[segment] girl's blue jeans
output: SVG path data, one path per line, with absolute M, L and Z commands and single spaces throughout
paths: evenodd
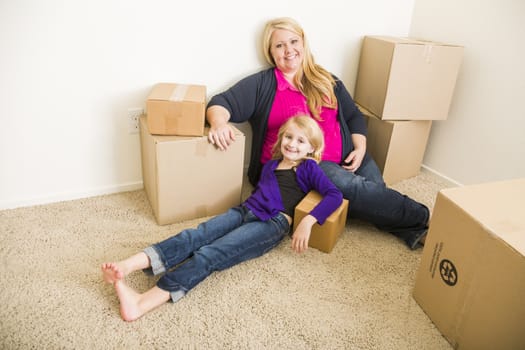
M 149 258 L 152 266 L 144 271 L 147 273 L 164 274 L 157 282 L 157 287 L 170 292 L 172 301 L 177 301 L 189 291 L 213 272 L 225 269 L 247 260 L 261 256 L 279 244 L 290 230 L 290 225 L 287 219 L 283 214 L 279 214 L 267 221 L 260 221 L 247 207 L 239 206 L 230 209 L 226 212 L 200 224 L 195 228 L 186 229 L 175 235 L 161 242 L 148 247 L 144 251 Z
M 418 241 L 428 228 L 429 211 L 426 206 L 386 186 L 375 162 L 368 154 L 363 161 L 361 167 L 354 173 L 350 172 L 333 162 L 324 161 L 319 164 L 324 172 L 342 193 L 344 198 L 349 200 L 348 217 L 363 220 L 374 224 L 377 228 L 391 233 L 405 241 L 410 248 L 414 249 Z

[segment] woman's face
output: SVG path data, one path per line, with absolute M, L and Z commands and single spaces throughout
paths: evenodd
M 303 59 L 304 47 L 302 38 L 298 35 L 290 31 L 281 29 L 277 29 L 272 34 L 271 39 L 270 52 L 278 69 L 287 74 L 294 74 L 300 67 Z

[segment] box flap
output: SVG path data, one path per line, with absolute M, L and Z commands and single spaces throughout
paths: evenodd
M 206 96 L 206 86 L 200 85 L 177 84 L 173 83 L 157 83 L 152 89 L 148 97 L 148 100 L 152 100 L 181 101 L 195 102 L 204 103 Z
M 434 45 L 443 46 L 458 47 L 462 47 L 461 45 L 457 45 L 453 44 L 434 41 L 424 39 L 407 37 L 402 37 L 388 36 L 366 36 L 369 38 L 373 38 L 394 44 L 420 45 Z
M 192 141 L 196 138 L 207 138 L 209 130 L 209 127 L 205 127 L 204 130 L 204 135 L 202 136 L 192 136 L 170 135 L 156 135 L 152 134 L 151 136 L 154 140 L 156 142 L 162 142 L 183 141 L 185 140 Z M 230 124 L 230 125 L 233 130 L 236 137 L 244 137 L 244 134 L 238 129 L 234 126 Z
M 466 212 L 477 220 L 488 231 L 500 238 L 521 254 L 525 256 L 525 217 L 524 213 L 525 205 L 525 178 L 521 179 L 516 179 L 455 188 L 445 189 L 440 191 L 446 196 L 463 208 Z

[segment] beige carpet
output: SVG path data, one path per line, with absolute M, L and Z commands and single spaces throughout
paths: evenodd
M 422 250 L 412 251 L 394 237 L 362 222 L 350 222 L 332 252 L 328 254 L 311 249 L 301 255 L 291 252 L 289 238 L 265 256 L 212 275 L 177 303 L 167 303 L 132 324 L 120 320 L 117 298 L 112 287 L 102 282 L 100 268 L 101 262 L 122 259 L 203 219 L 194 220 L 167 226 L 157 226 L 143 190 L 12 210 L 0 211 L 0 246 L 1 268 L 0 349 L 319 349 L 450 349 L 449 345 L 411 296 Z M 432 207 L 437 192 L 448 185 L 429 173 L 423 173 L 416 177 L 401 182 L 392 187 Z M 131 285 L 142 291 L 154 285 L 155 279 L 138 272 L 126 278 Z

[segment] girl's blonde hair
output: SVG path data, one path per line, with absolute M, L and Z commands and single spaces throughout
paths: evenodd
M 284 134 L 290 125 L 295 125 L 304 132 L 313 149 L 313 152 L 308 154 L 307 157 L 316 161 L 318 163 L 321 159 L 324 148 L 324 138 L 323 133 L 317 122 L 309 116 L 302 115 L 289 118 L 279 129 L 277 141 L 272 148 L 272 159 L 279 159 L 283 157 L 281 150 L 282 139 Z
M 294 81 L 297 88 L 306 96 L 308 108 L 315 119 L 320 120 L 321 107 L 337 108 L 337 99 L 333 90 L 335 83 L 333 76 L 326 70 L 316 63 L 310 49 L 303 30 L 299 24 L 294 19 L 287 17 L 282 17 L 267 22 L 263 34 L 263 49 L 266 60 L 273 66 L 276 65 L 271 53 L 271 38 L 274 31 L 278 29 L 286 30 L 294 33 L 301 37 L 304 45 L 304 57 L 301 68 L 295 76 Z

